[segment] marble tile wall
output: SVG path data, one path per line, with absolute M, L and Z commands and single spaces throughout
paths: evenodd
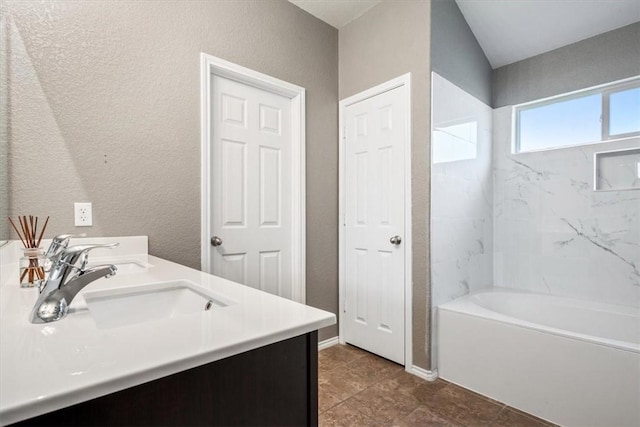
M 640 147 L 638 148 L 597 153 L 595 159 L 596 164 L 595 187 L 598 190 L 617 190 L 636 189 L 640 190 Z
M 481 288 L 493 286 L 493 200 L 492 177 L 492 109 L 437 74 L 432 72 L 432 123 L 433 127 L 431 217 L 432 306 L 436 306 Z
M 636 148 L 629 155 L 636 156 L 640 138 L 518 154 L 511 154 L 512 111 L 510 106 L 493 110 L 433 72 L 432 233 L 432 307 L 479 289 L 494 286 L 505 287 L 626 305 L 640 306 L 640 189 L 617 190 L 594 191 L 594 153 Z M 610 179 L 616 176 L 609 163 L 605 161 Z
M 494 235 L 493 274 L 495 286 L 507 287 L 621 304 L 640 306 L 640 190 L 616 191 L 594 191 L 594 152 L 640 147 L 640 138 L 627 140 L 527 153 L 511 154 L 511 106 L 494 110 L 493 127 L 493 156 L 494 178 L 493 195 Z

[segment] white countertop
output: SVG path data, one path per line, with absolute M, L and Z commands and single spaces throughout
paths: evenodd
M 13 257 L 18 248 L 0 247 L 0 425 L 6 425 L 101 396 L 309 332 L 336 323 L 335 315 L 146 254 L 146 238 L 115 238 L 100 239 L 73 239 L 72 245 L 100 240 L 125 242 L 110 258 L 136 262 L 147 267 L 141 272 L 122 272 L 111 279 L 100 279 L 86 287 L 72 302 L 69 315 L 60 321 L 38 325 L 30 323 L 28 316 L 38 296 L 37 289 L 21 289 L 18 284 L 18 268 Z M 230 304 L 225 307 L 159 320 L 108 329 L 98 329 L 81 294 L 98 290 L 119 288 L 172 280 L 187 280 L 225 298 Z M 100 256 L 109 256 L 109 252 L 101 251 Z

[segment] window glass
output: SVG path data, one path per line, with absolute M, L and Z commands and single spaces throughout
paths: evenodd
M 602 107 L 602 94 L 594 94 L 519 110 L 517 118 L 518 122 L 518 142 L 517 151 L 528 151 L 575 145 L 599 141 L 602 139 L 601 123 Z
M 610 137 L 617 135 L 640 132 L 640 87 L 630 89 L 617 92 L 611 93 L 609 100 L 609 108 L 610 112 L 608 133 Z

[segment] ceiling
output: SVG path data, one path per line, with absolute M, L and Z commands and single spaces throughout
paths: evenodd
M 361 16 L 370 9 L 381 2 L 383 0 L 288 0 L 292 3 L 316 17 L 338 29 L 340 29 L 350 22 Z
M 493 68 L 497 68 L 527 58 L 627 25 L 640 21 L 640 0 L 455 0 Z M 288 0 L 292 3 L 338 29 L 361 16 L 383 0 Z
M 640 0 L 455 0 L 494 69 L 495 68 L 552 50 L 611 30 L 640 21 Z

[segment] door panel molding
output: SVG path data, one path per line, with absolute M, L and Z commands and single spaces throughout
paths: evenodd
M 404 213 L 405 229 L 402 242 L 405 246 L 404 275 L 404 304 L 405 308 L 404 335 L 405 370 L 411 372 L 413 367 L 412 352 L 412 260 L 411 181 L 411 72 L 398 77 L 342 100 L 339 103 L 339 341 L 344 344 L 344 331 L 346 288 L 346 238 L 345 234 L 346 218 L 346 131 L 346 110 L 349 106 L 400 87 L 404 88 L 405 118 L 405 150 L 404 161 L 405 175 L 404 179 L 405 201 Z M 357 132 L 366 132 L 367 124 L 365 119 L 357 123 Z M 387 125 L 392 126 L 391 121 Z
M 212 273 L 211 256 L 212 248 L 210 241 L 212 231 L 210 219 L 211 215 L 211 145 L 212 129 L 211 92 L 214 75 L 234 80 L 291 99 L 291 136 L 292 140 L 291 189 L 291 242 L 293 294 L 290 299 L 302 303 L 306 303 L 306 268 L 305 177 L 305 89 L 301 87 L 201 52 L 200 88 L 201 92 L 201 271 Z M 276 132 L 280 123 L 278 116 L 265 109 L 263 119 L 265 133 Z M 237 117 L 228 117 L 242 123 L 243 112 L 240 104 L 236 102 L 234 113 Z

